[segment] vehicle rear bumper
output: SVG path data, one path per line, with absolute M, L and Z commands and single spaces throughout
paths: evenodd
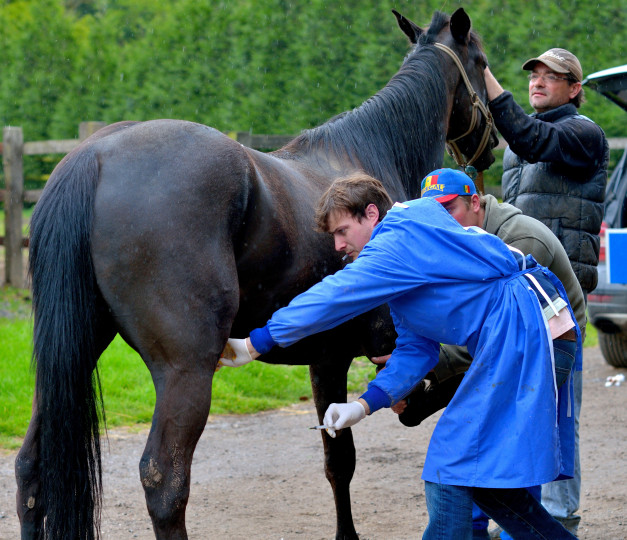
M 622 332 L 627 333 L 627 313 L 622 313 L 602 312 L 596 313 L 592 312 L 590 315 L 590 322 L 597 328 L 606 333 L 618 333 Z

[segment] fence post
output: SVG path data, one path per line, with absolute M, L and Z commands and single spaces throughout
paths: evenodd
M 248 147 L 252 148 L 252 134 L 249 130 L 249 132 L 237 132 L 236 136 L 236 140 L 241 144 Z
M 81 122 L 79 125 L 79 139 L 82 141 L 103 127 L 104 127 L 108 124 L 106 122 L 92 121 L 85 122 Z
M 5 210 L 5 277 L 6 283 L 16 287 L 24 287 L 22 251 L 22 219 L 24 186 L 23 167 L 23 132 L 21 127 L 5 127 L 3 131 L 3 163 L 6 187 Z

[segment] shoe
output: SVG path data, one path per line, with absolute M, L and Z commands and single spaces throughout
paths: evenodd
M 580 522 L 581 516 L 573 515 L 567 518 L 564 518 L 553 516 L 556 520 L 560 522 L 570 533 L 577 537 L 578 537 L 577 531 Z M 490 539 L 498 539 L 500 540 L 503 530 L 499 525 L 489 530 L 488 533 Z M 481 536 L 476 538 L 482 538 Z M 475 538 L 473 535 L 473 539 Z
M 577 537 L 578 535 L 578 528 L 581 518 L 580 516 L 574 514 L 565 518 L 553 516 L 556 520 L 560 522 L 570 533 Z

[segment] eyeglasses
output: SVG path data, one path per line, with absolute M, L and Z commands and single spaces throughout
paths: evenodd
M 528 76 L 528 80 L 531 82 L 535 82 L 541 79 L 545 82 L 552 83 L 559 81 L 566 81 L 570 83 L 571 81 L 569 77 L 561 77 L 551 73 L 542 74 L 536 73 L 530 73 Z

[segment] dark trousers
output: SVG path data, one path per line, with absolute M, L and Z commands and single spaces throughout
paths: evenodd
M 524 488 L 511 489 L 477 488 L 424 482 L 429 521 L 422 540 L 472 540 L 472 502 L 476 504 L 490 517 L 508 532 L 516 540 L 536 539 L 541 540 L 570 540 L 577 538 L 570 533 L 556 520 Z

